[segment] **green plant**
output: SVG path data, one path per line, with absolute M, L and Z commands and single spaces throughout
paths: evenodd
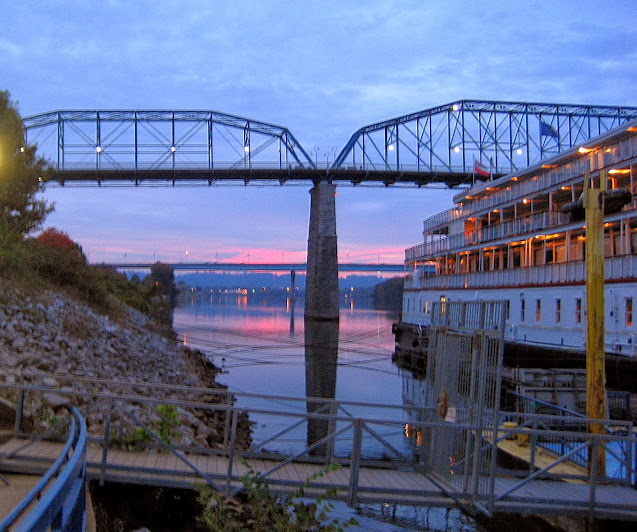
M 159 416 L 159 419 L 157 423 L 160 438 L 166 443 L 171 444 L 172 440 L 179 434 L 174 429 L 179 426 L 180 418 L 176 408 L 174 405 L 160 405 L 156 407 L 156 411 Z
M 313 481 L 338 468 L 338 465 L 328 467 L 313 475 L 289 497 L 278 498 L 270 492 L 267 482 L 245 462 L 242 463 L 249 469 L 240 479 L 244 489 L 235 497 L 225 497 L 207 487 L 200 488 L 200 502 L 205 507 L 199 522 L 210 530 L 217 532 L 307 532 L 312 531 L 341 532 L 350 526 L 359 524 L 354 518 L 342 523 L 337 519 L 328 520 L 328 512 L 333 509 L 333 504 L 327 501 L 336 495 L 336 488 L 328 489 L 312 503 L 301 500 Z
M 177 410 L 174 405 L 160 405 L 155 408 L 158 418 L 148 429 L 158 434 L 163 441 L 171 445 L 178 433 L 175 429 L 180 425 L 180 418 Z M 147 430 L 139 426 L 121 438 L 117 432 L 113 430 L 109 439 L 110 443 L 115 446 L 120 446 L 127 450 L 133 450 L 146 445 L 152 442 L 153 438 Z
M 43 426 L 49 427 L 54 425 L 58 423 L 58 418 L 53 412 L 47 399 L 43 398 L 40 402 L 36 410 L 36 420 Z
M 134 431 L 124 436 L 123 441 L 123 447 L 128 450 L 133 450 L 138 447 L 146 444 L 151 441 L 151 436 L 146 430 L 141 427 L 136 427 Z

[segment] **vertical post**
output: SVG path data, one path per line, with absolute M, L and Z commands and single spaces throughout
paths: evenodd
M 211 112 L 208 121 L 208 169 L 213 170 L 214 165 L 213 160 L 214 162 L 213 131 L 213 118 Z
M 227 406 L 225 414 L 224 432 L 224 436 L 223 445 L 224 452 L 229 453 L 229 449 L 230 423 L 231 418 L 230 399 L 230 394 L 226 394 L 226 406 Z
M 339 406 L 337 401 L 332 401 L 329 406 L 329 414 L 328 429 L 327 431 L 328 435 L 334 434 L 336 430 L 336 417 L 338 414 L 338 410 Z M 332 437 L 326 444 L 326 450 L 325 463 L 328 465 L 332 463 L 334 453 L 335 439 Z
M 108 449 L 110 434 L 110 429 L 112 412 L 114 404 L 112 400 L 109 403 L 104 435 L 103 444 L 102 462 L 99 480 L 99 485 L 103 486 L 105 481 L 106 475 L 106 469 Z
M 604 235 L 603 231 L 604 215 L 604 193 L 606 189 L 607 172 L 603 170 L 599 174 L 600 185 L 599 189 L 590 189 L 589 175 L 587 171 L 584 178 L 584 198 L 586 225 L 586 251 L 585 255 L 586 273 L 586 306 L 587 316 L 586 345 L 587 389 L 587 418 L 594 420 L 606 419 L 605 363 L 604 282 Z M 601 475 L 606 474 L 604 446 L 594 446 L 589 458 L 589 467 Z M 589 425 L 589 434 L 603 434 L 605 426 L 601 423 L 592 421 Z
M 137 175 L 138 167 L 138 123 L 137 110 L 134 113 L 134 161 L 135 175 Z
M 16 415 L 14 425 L 14 431 L 17 435 L 21 433 L 22 423 L 23 423 L 24 405 L 25 391 L 22 387 L 18 393 L 18 396 L 16 408 Z
M 100 121 L 99 112 L 96 112 L 96 154 L 96 170 L 99 170 L 100 166 L 101 145 L 101 140 Z M 99 146 L 100 150 L 97 150 Z
M 231 492 L 231 484 L 233 465 L 234 454 L 235 452 L 236 437 L 238 418 L 238 411 L 233 409 L 232 420 L 232 425 L 230 442 L 230 446 L 228 458 L 227 476 L 226 485 L 226 496 L 229 496 Z
M 348 491 L 347 502 L 348 506 L 353 507 L 357 506 L 357 498 L 359 475 L 361 452 L 363 423 L 362 419 L 355 419 L 353 422 L 354 433 L 353 438 L 353 444 L 350 465 L 350 474 Z
M 173 173 L 175 170 L 175 118 L 175 114 L 176 113 L 172 112 L 171 117 L 171 147 L 170 147 L 172 167 Z
M 57 115 L 58 140 L 57 166 L 58 173 L 63 167 L 64 140 L 64 133 L 63 122 L 61 118 L 60 112 L 58 112 Z
M 536 432 L 537 428 L 537 419 L 534 417 L 532 426 L 533 432 L 530 439 L 530 445 L 531 447 L 530 452 L 529 471 L 530 475 L 534 471 L 535 467 L 535 459 L 537 444 L 537 436 Z M 535 410 L 533 413 L 535 414 Z
M 295 309 L 295 276 L 296 272 L 293 268 L 290 272 L 290 299 L 289 297 L 290 303 L 290 333 L 293 333 L 295 329 L 294 315 Z

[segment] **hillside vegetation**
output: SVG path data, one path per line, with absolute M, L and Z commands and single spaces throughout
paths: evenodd
M 153 318 L 161 332 L 170 334 L 172 308 L 174 304 L 174 287 L 172 273 L 169 267 L 159 263 L 154 265 L 150 275 L 142 282 L 130 281 L 112 268 L 89 265 L 80 248 L 64 233 L 49 228 L 37 238 L 5 239 L 0 249 L 0 281 L 5 289 L 10 286 L 37 300 L 39 294 L 49 291 L 59 292 L 88 305 L 95 311 L 106 315 L 117 323 L 128 316 L 125 306 L 129 306 Z

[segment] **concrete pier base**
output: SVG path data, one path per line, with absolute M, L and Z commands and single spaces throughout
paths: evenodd
M 322 401 L 318 398 L 334 399 L 336 387 L 339 326 L 337 321 L 319 321 L 306 319 L 304 323 L 305 351 L 306 397 L 311 398 L 307 400 L 307 413 L 319 411 L 326 414 L 335 414 L 326 402 Z M 313 418 L 308 420 L 307 429 L 307 442 L 309 446 L 322 439 L 336 427 L 327 420 Z M 313 449 L 310 454 L 321 456 L 331 456 L 334 442 L 330 441 Z
M 305 304 L 305 319 L 335 321 L 339 320 L 338 275 L 337 240 L 336 228 L 335 199 L 336 185 L 321 181 L 310 190 L 311 202 L 307 258 L 307 270 Z

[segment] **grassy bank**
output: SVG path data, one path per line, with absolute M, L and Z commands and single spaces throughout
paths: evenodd
M 170 335 L 172 331 L 171 325 L 172 303 L 164 294 L 169 287 L 162 286 L 149 276 L 143 281 L 129 281 L 126 276 L 108 267 L 89 265 L 80 248 L 61 232 L 56 234 L 61 236 L 58 240 L 48 241 L 42 238 L 14 239 L 3 239 L 0 243 L 0 283 L 3 289 L 0 293 L 0 297 L 10 287 L 14 288 L 36 300 L 44 291 L 54 291 L 86 304 L 99 313 L 107 315 L 111 320 L 118 322 L 126 318 L 125 306 L 127 305 L 151 317 L 159 332 Z

